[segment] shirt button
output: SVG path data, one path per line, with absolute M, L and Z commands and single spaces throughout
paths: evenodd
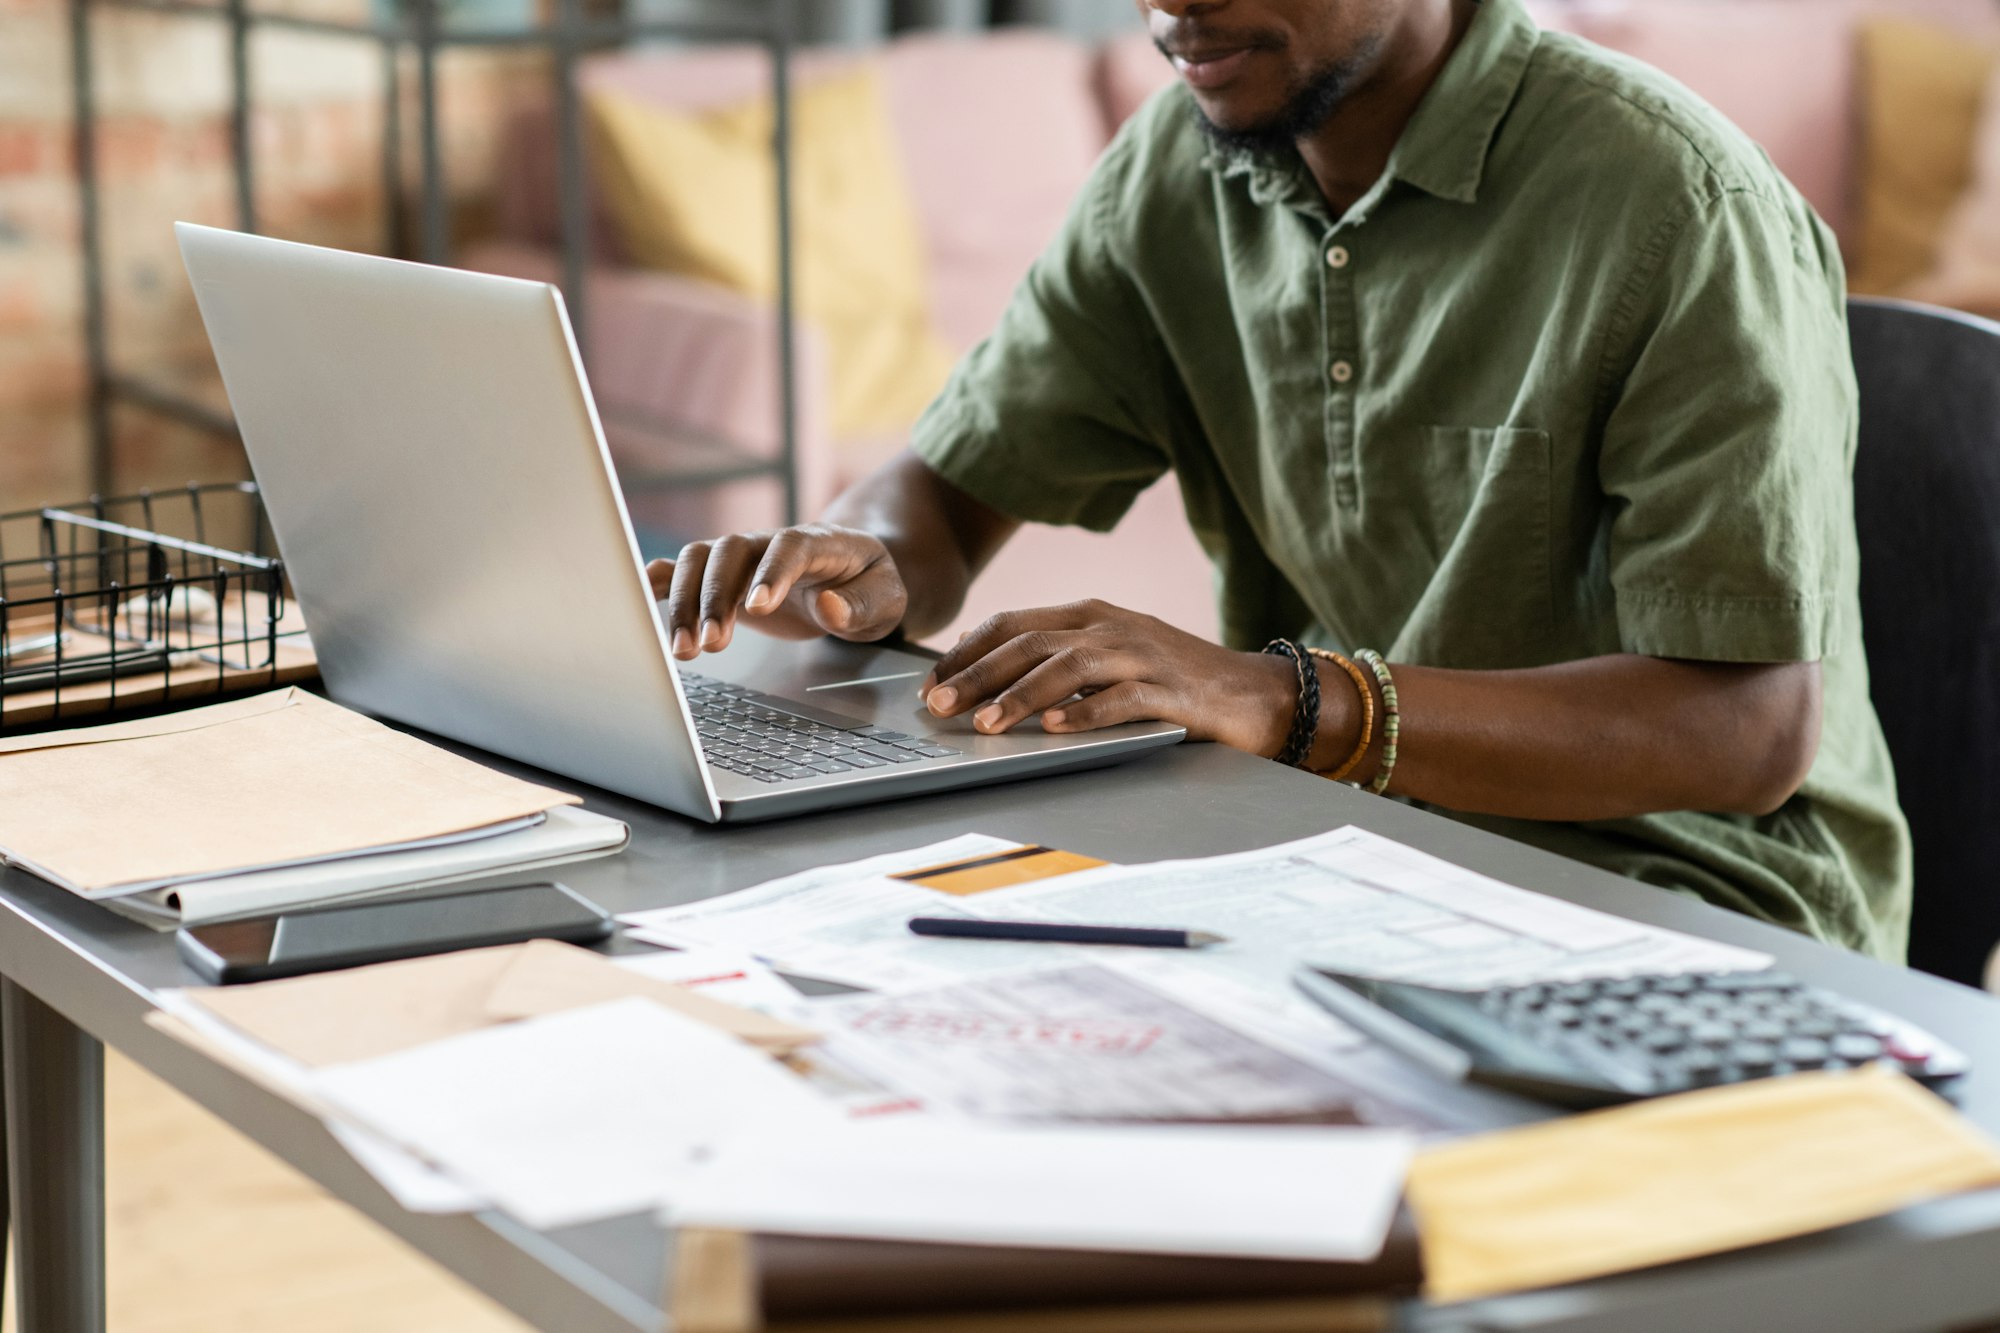
M 1344 246 L 1334 246 L 1327 253 L 1326 257 L 1328 265 L 1336 270 L 1345 268 L 1349 263 L 1351 258 L 1350 253 Z
M 1353 377 L 1354 369 L 1351 363 L 1345 360 L 1341 360 L 1333 363 L 1330 369 L 1330 375 L 1334 382 L 1340 384 L 1347 384 Z

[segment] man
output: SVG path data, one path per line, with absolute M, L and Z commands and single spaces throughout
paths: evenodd
M 1750 142 L 1678 84 L 1577 41 L 1540 32 L 1514 0 L 1141 0 L 1155 39 L 1183 77 L 1126 125 L 991 338 L 967 357 L 903 454 L 837 501 L 820 524 L 695 544 L 652 570 L 679 657 L 726 645 L 739 618 L 777 635 L 933 633 L 954 616 L 972 579 L 1023 520 L 1111 529 L 1140 490 L 1171 468 L 1218 576 L 1227 648 L 1099 602 L 998 615 L 955 646 L 924 686 L 930 710 L 999 733 L 1031 717 L 1060 732 L 1153 717 L 1264 756 L 1279 755 L 1306 700 L 1293 660 L 1257 651 L 1274 638 L 1383 655 L 1400 703 L 1401 745 L 1387 790 L 1519 839 L 1892 959 L 1905 948 L 1910 854 L 1861 653 L 1850 477 L 1856 418 L 1839 261 L 1830 233 Z M 1353 777 L 1381 772 L 1387 699 L 1364 672 L 1367 700 L 1340 662 L 1315 659 L 1322 705 L 1305 767 L 1326 772 L 1372 735 Z

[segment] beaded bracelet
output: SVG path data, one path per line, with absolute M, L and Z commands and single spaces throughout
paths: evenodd
M 1375 722 L 1375 699 L 1367 678 L 1353 660 L 1340 653 L 1318 648 L 1308 648 L 1308 653 L 1316 659 L 1333 662 L 1344 670 L 1355 685 L 1362 706 L 1363 716 L 1359 740 L 1347 759 L 1336 769 L 1322 775 L 1333 781 L 1342 781 L 1363 761 L 1372 741 Z
M 1372 670 L 1381 689 L 1384 716 L 1383 721 L 1384 744 L 1379 770 L 1366 789 L 1373 794 L 1383 794 L 1389 785 L 1397 759 L 1400 730 L 1400 715 L 1396 690 L 1389 666 L 1380 654 L 1372 650 L 1361 650 L 1354 656 Z
M 1289 766 L 1299 766 L 1309 757 L 1316 741 L 1319 721 L 1320 695 L 1318 674 L 1307 653 L 1291 640 L 1275 639 L 1264 648 L 1263 653 L 1291 658 L 1298 674 L 1299 696 L 1286 746 L 1275 758 L 1276 762 Z

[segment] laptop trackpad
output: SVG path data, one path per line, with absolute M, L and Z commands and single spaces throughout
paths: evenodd
M 829 639 L 800 642 L 776 641 L 754 633 L 739 633 L 728 649 L 688 664 L 689 669 L 788 701 L 803 715 L 834 723 L 837 718 L 918 735 L 977 736 L 969 715 L 945 720 L 932 716 L 917 697 L 917 689 L 930 670 L 932 659 L 899 648 L 852 644 Z M 1023 729 L 1039 730 L 1038 722 Z

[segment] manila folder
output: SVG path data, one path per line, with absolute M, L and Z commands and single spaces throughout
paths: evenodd
M 294 687 L 156 718 L 0 741 L 0 856 L 64 887 L 90 897 L 108 897 L 257 868 L 308 863 L 488 828 L 581 802 L 575 796 L 500 774 Z

